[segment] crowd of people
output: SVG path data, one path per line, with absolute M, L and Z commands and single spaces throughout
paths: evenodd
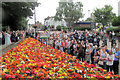
M 17 42 L 21 39 L 25 38 L 25 33 L 26 35 L 25 31 L 11 31 L 13 32 L 9 31 L 4 31 L 6 32 L 3 31 L 1 32 L 0 33 L 0 45 L 8 45 L 12 43 L 10 42 Z
M 114 35 L 110 36 L 108 36 L 111 42 L 111 46 L 112 46 L 109 50 L 107 47 L 107 35 L 106 33 L 102 33 L 102 34 L 97 32 L 81 31 L 70 32 L 66 31 L 67 32 L 55 33 L 48 35 L 50 36 L 49 41 L 49 45 L 55 48 L 56 49 L 58 49 L 65 52 L 66 53 L 71 54 L 73 56 L 77 56 L 78 59 L 82 61 L 86 61 L 85 62 L 100 66 L 101 67 L 104 69 L 105 69 L 109 72 L 110 71 L 114 71 L 114 74 L 118 74 L 119 57 L 120 53 L 119 52 L 118 47 L 116 47 L 116 41 Z M 100 45 L 100 40 L 102 40 L 102 45 Z M 44 43 L 46 42 L 45 40 Z
M 75 56 L 80 60 L 84 62 L 84 61 L 88 63 L 96 65 L 101 67 L 109 72 L 109 71 L 113 71 L 115 73 L 113 74 L 118 74 L 119 57 L 120 53 L 118 47 L 115 46 L 117 45 L 114 35 L 115 37 L 115 33 L 114 32 L 110 32 L 108 36 L 107 35 L 105 31 L 96 32 L 84 31 L 76 31 L 72 32 L 64 31 L 66 32 L 61 31 L 61 32 L 50 33 L 46 31 L 42 32 L 37 32 L 35 35 L 34 32 L 26 31 L 15 31 L 11 32 L 7 31 L 8 32 L 4 32 L 0 33 L 0 39 L 2 43 L 0 44 L 5 44 L 7 45 L 11 43 L 12 42 L 16 42 L 23 38 L 27 38 L 29 37 L 34 38 L 40 41 L 42 40 L 40 38 L 41 35 L 45 35 L 45 33 L 48 37 L 48 44 L 49 45 L 52 47 L 55 47 L 53 48 L 58 49 L 73 56 Z M 109 37 L 109 41 L 111 42 L 111 47 L 109 50 L 107 47 L 107 37 Z M 45 44 L 47 44 L 46 42 L 47 42 L 46 40 L 41 41 L 43 42 Z M 100 41 L 102 41 L 102 45 L 100 45 Z M 119 38 L 120 40 L 120 35 Z

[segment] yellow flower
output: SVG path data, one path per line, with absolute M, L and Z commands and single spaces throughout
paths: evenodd
M 108 71 L 104 69 L 103 71 L 105 72 Z
M 46 65 L 42 66 L 45 67 L 46 67 Z
M 8 72 L 8 70 L 6 69 L 4 69 L 3 72 Z
M 17 69 L 17 73 L 20 73 L 19 69 L 18 71 Z
M 106 79 L 111 77 L 109 77 L 109 76 L 105 76 Z

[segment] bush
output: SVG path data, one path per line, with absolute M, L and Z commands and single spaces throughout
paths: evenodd
M 111 27 L 106 29 L 107 33 L 111 32 L 109 31 L 119 32 L 120 31 L 120 27 Z
M 111 32 L 114 31 L 116 35 L 117 36 L 120 31 L 120 26 L 118 27 L 111 27 L 106 29 L 106 31 L 109 35 L 110 30 Z
M 59 31 L 61 31 L 61 27 L 63 26 L 58 25 L 56 29 Z
M 92 29 L 88 26 L 81 26 L 77 27 L 73 27 L 73 29 L 78 30 L 85 31 L 87 28 L 87 30 L 91 30 Z

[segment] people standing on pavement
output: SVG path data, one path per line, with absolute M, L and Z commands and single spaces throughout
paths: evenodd
M 62 40 L 60 38 L 59 47 L 62 52 L 63 52 Z
M 73 57 L 74 53 L 73 55 L 74 48 L 73 47 L 74 43 L 73 39 L 71 42 L 70 49 L 70 53 Z
M 112 32 L 112 38 L 116 37 L 115 36 L 115 32 L 113 30 Z
M 115 52 L 116 44 L 113 44 L 112 51 L 114 54 Z
M 70 54 L 70 44 L 71 42 L 68 37 L 67 42 L 67 53 Z
M 84 61 L 85 57 L 85 45 L 83 40 L 82 39 L 80 46 L 80 53 L 79 54 L 82 61 Z
M 77 41 L 75 39 L 75 44 L 73 45 L 74 51 L 74 56 L 78 55 L 77 54 Z
M 2 45 L 2 32 L 0 32 L 0 45 Z
M 92 57 L 93 57 L 92 53 L 93 55 L 93 50 L 94 48 L 92 43 L 88 44 L 90 45 L 91 54 L 90 58 L 91 57 L 91 62 L 93 65 L 93 58 Z
M 97 48 L 99 49 L 94 50 L 96 49 L 92 50 L 94 51 L 94 53 L 93 60 L 94 58 L 93 64 L 97 66 L 98 66 L 98 64 L 101 52 L 101 48 Z M 96 51 L 97 51 L 97 52 L 96 53 Z
M 112 34 L 110 30 L 109 35 L 109 42 L 110 42 L 112 38 Z
M 107 63 L 106 59 L 107 53 L 103 45 L 102 47 L 100 56 L 100 60 L 101 60 L 103 64 L 98 65 L 104 69 L 106 69 L 106 61 Z
M 13 31 L 11 35 L 11 42 L 16 42 L 15 33 L 15 31 Z
M 94 57 L 93 59 L 94 55 L 98 54 L 97 53 L 97 46 L 96 44 L 91 54 L 91 62 L 93 65 L 94 61 Z
M 118 69 L 119 61 L 119 56 L 118 55 L 120 54 L 118 48 L 115 48 L 115 52 L 113 53 L 114 55 L 114 59 L 113 66 L 113 70 L 115 75 L 118 74 L 119 68 Z
M 90 63 L 91 59 L 91 52 L 90 45 L 87 45 L 87 47 L 85 53 L 85 62 Z
M 120 43 L 120 31 L 119 34 L 118 39 Z
M 5 43 L 5 32 L 2 32 L 2 45 L 6 44 Z
M 116 46 L 116 42 L 115 38 L 112 38 L 111 43 L 111 47 L 112 49 L 114 43 Z
M 8 30 L 6 34 L 5 32 L 5 45 L 7 45 L 11 44 L 11 39 L 10 38 L 11 36 L 9 31 Z
M 107 57 L 107 72 L 109 72 L 109 68 L 111 72 L 113 69 L 113 67 L 114 55 L 112 52 L 112 50 L 110 50 L 109 53 L 108 52 L 106 59 Z

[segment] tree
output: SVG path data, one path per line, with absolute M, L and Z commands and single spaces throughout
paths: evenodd
M 113 7 L 112 9 L 112 6 L 108 5 L 106 5 L 102 8 L 100 9 L 96 8 L 98 9 L 94 10 L 94 13 L 93 13 L 95 17 L 95 21 L 98 23 L 102 23 L 104 29 L 104 26 L 108 24 L 109 23 L 111 23 L 113 18 L 115 15 L 112 11 Z
M 118 16 L 115 16 L 112 22 L 112 25 L 115 26 L 120 26 L 120 16 L 116 17 Z
M 11 30 L 14 30 L 21 29 L 21 28 L 26 26 L 27 21 L 26 18 L 28 17 L 32 18 L 30 17 L 33 16 L 34 12 L 33 14 L 33 10 L 34 10 L 36 6 L 38 6 L 39 3 L 35 2 L 3 2 L 2 5 L 2 11 L 3 9 L 2 14 L 3 12 L 4 16 L 2 19 L 2 26 L 11 26 L 9 27 L 13 29 Z
M 56 15 L 54 17 L 55 21 L 60 21 L 65 20 L 68 24 L 69 28 L 74 22 L 80 21 L 78 20 L 83 17 L 82 11 L 84 10 L 82 8 L 83 6 L 81 2 L 75 2 L 77 3 L 71 2 L 59 2 L 59 6 L 56 10 Z
M 87 18 L 85 21 L 91 22 L 94 21 L 92 18 Z

